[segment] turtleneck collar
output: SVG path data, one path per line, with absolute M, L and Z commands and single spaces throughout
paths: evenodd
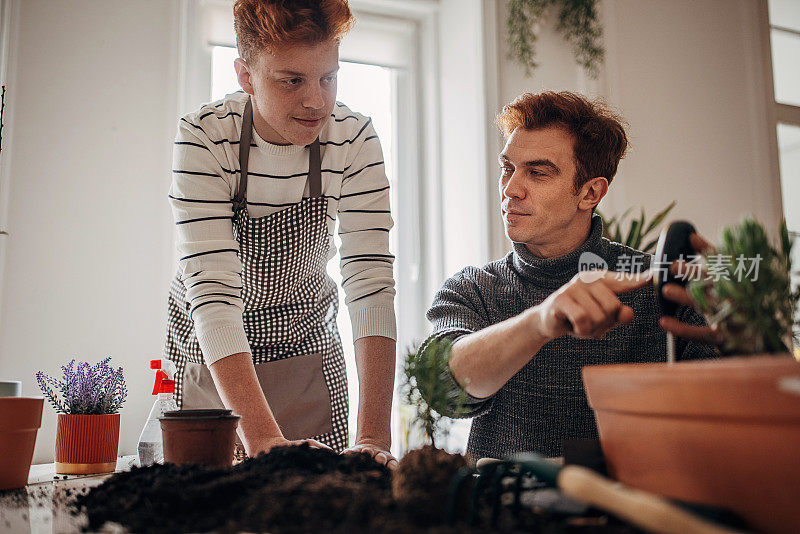
M 590 232 L 585 242 L 574 250 L 560 257 L 554 258 L 542 258 L 536 256 L 528 250 L 524 243 L 513 243 L 512 259 L 513 267 L 521 277 L 540 286 L 556 288 L 560 287 L 569 281 L 579 270 L 579 257 L 585 252 L 591 252 L 601 257 L 605 256 L 605 246 L 602 237 L 603 226 L 601 217 L 596 213 L 592 215 Z

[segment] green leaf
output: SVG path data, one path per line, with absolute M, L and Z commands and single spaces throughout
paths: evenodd
M 642 207 L 640 217 L 636 226 L 636 231 L 631 247 L 638 250 L 641 243 L 643 237 L 642 230 L 644 226 L 645 220 L 645 213 Z
M 659 238 L 655 238 L 650 241 L 643 247 L 639 250 L 646 253 L 651 253 L 651 251 L 655 252 L 654 251 L 657 245 L 658 241 Z
M 635 248 L 632 243 L 633 243 L 636 233 L 640 223 L 637 220 L 633 220 L 624 243 L 628 246 Z
M 669 205 L 656 215 L 644 231 L 644 235 L 648 234 L 660 225 L 664 219 L 674 207 L 676 205 L 676 201 L 673 200 Z

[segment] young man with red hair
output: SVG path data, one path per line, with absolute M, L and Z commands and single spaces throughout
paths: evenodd
M 602 104 L 570 92 L 521 95 L 499 113 L 498 124 L 508 141 L 499 156 L 501 209 L 507 235 L 514 245 L 511 254 L 482 268 L 467 267 L 444 283 L 427 314 L 435 329 L 431 338 L 451 342 L 449 366 L 442 371 L 452 390 L 465 392 L 452 398 L 467 398 L 467 413 L 451 414 L 474 418 L 467 449 L 473 457 L 500 457 L 514 452 L 535 451 L 548 456 L 561 456 L 563 440 L 597 437 L 594 417 L 582 388 L 581 367 L 589 364 L 662 361 L 666 358 L 666 336 L 659 324 L 660 315 L 649 272 L 650 255 L 602 238 L 602 220 L 593 210 L 606 193 L 629 143 L 622 121 Z M 713 347 L 683 340 L 676 344 L 681 359 L 716 357 Z M 677 315 L 684 326 L 705 324 L 700 314 L 684 306 Z M 581 263 L 608 267 L 611 271 L 582 271 Z M 621 266 L 633 267 L 626 277 L 612 271 Z
M 233 5 L 239 57 L 234 64 L 241 90 L 182 118 L 175 144 L 173 178 L 170 199 L 178 231 L 179 269 L 170 291 L 166 356 L 177 363 L 177 397 L 182 408 L 227 407 L 242 416 L 238 433 L 248 454 L 253 455 L 276 446 L 306 442 L 339 450 L 348 449 L 348 404 L 344 357 L 336 325 L 338 289 L 326 273 L 326 262 L 337 253 L 332 237 L 338 219 L 343 287 L 353 326 L 360 396 L 356 442 L 349 450 L 366 451 L 391 468 L 396 462 L 390 453 L 390 417 L 395 365 L 395 336 L 393 257 L 388 247 L 390 197 L 380 144 L 370 119 L 336 101 L 339 41 L 354 21 L 346 0 L 239 0 Z

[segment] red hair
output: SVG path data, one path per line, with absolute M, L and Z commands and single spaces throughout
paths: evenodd
M 628 141 L 623 120 L 599 100 L 592 101 L 579 93 L 565 92 L 545 92 L 537 94 L 524 93 L 505 106 L 497 116 L 496 123 L 506 138 L 517 128 L 532 130 L 554 126 L 559 127 L 570 133 L 574 140 L 574 156 L 576 164 L 576 174 L 573 185 L 576 192 L 589 180 L 596 177 L 605 177 L 610 184 L 617 171 L 618 163 L 624 156 L 628 146 Z
M 262 49 L 272 50 L 277 46 L 293 43 L 314 44 L 331 39 L 339 39 L 351 29 L 354 19 L 347 0 L 237 0 L 233 6 L 234 18 L 234 27 L 240 56 L 249 62 Z

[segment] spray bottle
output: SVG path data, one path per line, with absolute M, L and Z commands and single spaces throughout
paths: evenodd
M 164 412 L 178 409 L 173 395 L 175 387 L 174 378 L 176 369 L 174 363 L 169 360 L 151 360 L 150 367 L 156 370 L 155 382 L 152 394 L 157 396 L 149 415 L 138 442 L 138 447 L 139 462 L 141 467 L 163 462 L 163 457 L 162 433 L 158 417 L 163 416 Z

